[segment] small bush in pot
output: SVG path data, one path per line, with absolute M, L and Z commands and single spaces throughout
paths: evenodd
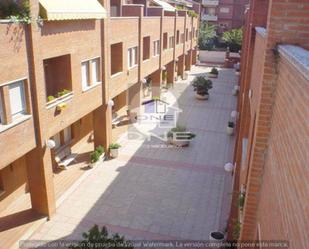
M 205 100 L 209 98 L 209 91 L 212 87 L 212 81 L 207 79 L 206 78 L 202 76 L 199 76 L 194 79 L 193 84 L 194 89 L 196 92 L 196 97 L 197 99 L 201 99 Z
M 218 69 L 214 67 L 213 67 L 208 75 L 208 77 L 213 78 L 217 78 L 219 73 Z
M 114 143 L 110 144 L 109 148 L 110 152 L 110 156 L 113 158 L 119 157 L 118 156 L 119 151 L 118 151 L 121 146 L 121 145 L 117 143 Z
M 194 133 L 187 131 L 186 127 L 178 125 L 177 126 L 171 129 L 167 134 L 167 136 L 168 142 L 176 146 L 181 147 L 189 146 L 190 141 L 196 136 Z

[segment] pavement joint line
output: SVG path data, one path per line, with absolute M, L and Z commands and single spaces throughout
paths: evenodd
M 202 172 L 214 173 L 220 175 L 225 175 L 225 173 L 224 169 L 214 165 L 213 166 L 197 164 L 188 163 L 166 160 L 150 158 L 138 156 L 131 156 L 127 154 L 122 154 L 118 156 L 117 160 L 121 161 L 125 161 L 129 163 L 145 164 L 148 166 L 155 166 L 171 168 L 178 169 L 190 170 Z

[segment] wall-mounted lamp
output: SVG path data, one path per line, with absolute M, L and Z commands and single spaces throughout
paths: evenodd
M 232 119 L 236 119 L 238 116 L 238 112 L 235 110 L 233 110 L 230 115 Z
M 54 140 L 50 139 L 46 140 L 46 144 L 45 142 L 47 148 L 51 149 L 55 148 L 56 144 Z
M 232 172 L 234 169 L 234 165 L 231 163 L 229 162 L 224 165 L 224 170 L 228 172 Z
M 109 106 L 107 107 L 111 107 L 110 108 L 114 106 L 114 101 L 113 100 L 109 100 L 107 104 Z

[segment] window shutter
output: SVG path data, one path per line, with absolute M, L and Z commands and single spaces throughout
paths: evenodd
M 54 139 L 56 146 L 55 144 L 55 149 L 59 148 L 61 146 L 60 133 L 55 134 L 53 137 L 53 141 Z
M 132 67 L 131 66 L 131 49 L 128 49 L 128 54 L 127 55 L 128 59 L 127 57 L 128 61 L 128 68 Z
M 71 128 L 70 126 L 68 127 L 63 130 L 64 134 L 64 143 L 66 144 L 71 141 L 72 136 L 71 133 Z
M 21 82 L 17 82 L 9 85 L 9 95 L 10 99 L 11 113 L 13 118 L 17 115 L 25 112 L 25 102 L 24 85 L 22 81 Z
M 1 94 L 0 96 L 0 125 L 3 121 L 2 122 L 3 119 L 3 114 L 2 105 Z M 0 90 L 1 92 L 1 88 Z

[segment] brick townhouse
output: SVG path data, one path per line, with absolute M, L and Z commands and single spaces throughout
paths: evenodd
M 216 25 L 218 33 L 221 33 L 230 29 L 239 28 L 243 26 L 245 10 L 250 0 L 201 0 L 201 21 L 206 21 L 211 24 Z
M 0 53 L 1 66 L 0 75 L 0 149 L 1 153 L 0 168 L 0 210 L 1 216 L 13 216 L 27 208 L 36 213 L 51 217 L 56 210 L 57 202 L 64 192 L 79 178 L 83 171 L 76 169 L 89 162 L 89 154 L 97 145 L 103 145 L 106 149 L 112 141 L 112 121 L 118 110 L 129 109 L 137 111 L 143 98 L 144 83 L 150 79 L 154 89 L 152 93 L 153 97 L 160 95 L 160 88 L 164 74 L 170 84 L 178 77 L 184 77 L 185 72 L 195 63 L 197 51 L 197 33 L 199 20 L 188 16 L 186 11 L 178 11 L 171 5 L 157 1 L 151 4 L 146 1 L 132 1 L 126 4 L 122 1 L 72 0 L 30 0 L 32 23 L 28 24 L 15 24 L 2 21 L 0 25 L 0 38 L 1 42 Z M 58 168 L 66 159 L 74 158 L 75 169 L 62 170 Z M 47 143 L 52 139 L 55 143 L 55 147 L 50 149 Z M 11 207 L 18 199 L 22 199 L 17 206 Z M 130 96 L 135 96 L 134 101 L 130 101 Z
M 309 105 L 308 101 L 309 87 L 309 2 L 305 0 L 251 0 L 249 9 L 246 15 L 241 62 L 240 87 L 238 109 L 239 114 L 237 139 L 235 151 L 234 194 L 229 230 L 231 239 L 233 232 L 240 230 L 239 240 L 289 240 L 290 248 L 297 249 L 308 248 L 309 240 L 308 232 L 309 226 L 309 187 L 308 183 L 309 175 L 309 155 L 308 151 L 309 145 Z M 240 204 L 240 198 L 244 198 L 244 204 Z

